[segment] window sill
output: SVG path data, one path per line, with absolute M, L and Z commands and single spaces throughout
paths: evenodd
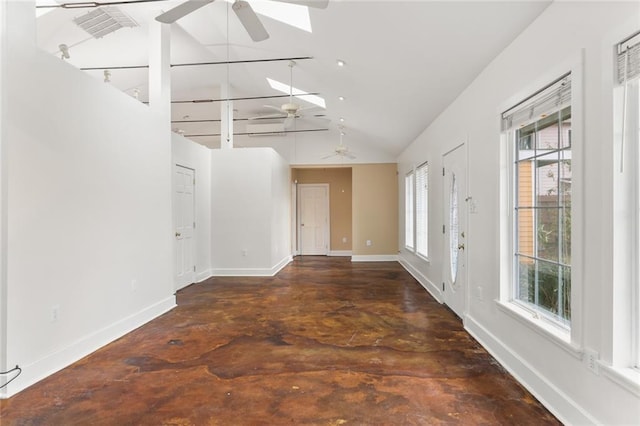
M 599 364 L 601 370 L 604 376 L 616 383 L 632 393 L 636 396 L 640 396 L 640 370 L 629 367 L 615 367 L 607 365 L 600 361 Z
M 504 313 L 519 321 L 530 329 L 558 346 L 577 359 L 582 359 L 582 350 L 578 347 L 571 343 L 571 337 L 570 332 L 552 324 L 548 321 L 533 316 L 531 312 L 521 307 L 514 303 L 495 300 L 497 307 Z

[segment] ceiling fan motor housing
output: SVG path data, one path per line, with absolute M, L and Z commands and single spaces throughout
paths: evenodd
M 298 111 L 299 107 L 297 104 L 291 103 L 286 103 L 281 106 L 281 109 L 288 114 L 296 115 L 294 114 Z

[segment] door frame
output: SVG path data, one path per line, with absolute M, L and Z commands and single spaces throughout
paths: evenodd
M 445 169 L 445 158 L 450 154 L 459 149 L 463 151 L 464 164 L 463 167 L 465 175 L 464 178 L 465 194 L 459 194 L 458 210 L 464 209 L 464 215 L 463 222 L 459 222 L 459 225 L 467 235 L 464 242 L 465 246 L 465 271 L 463 279 L 459 284 L 463 289 L 463 303 L 462 312 L 458 313 L 447 303 L 447 294 L 443 286 L 443 302 L 460 317 L 464 324 L 468 312 L 469 302 L 469 261 L 469 212 L 467 207 L 469 186 L 469 180 L 468 143 L 465 141 L 454 146 L 442 154 L 442 162 L 443 172 Z M 447 234 L 443 232 L 443 265 L 442 269 L 443 279 L 443 284 L 446 286 L 444 277 L 450 273 L 450 254 L 449 239 L 445 237 Z M 447 184 L 448 180 L 446 174 L 443 173 L 442 195 L 443 205 L 443 222 L 448 228 L 449 207 L 447 203 L 448 192 L 450 189 Z
M 191 250 L 194 266 L 196 266 L 196 254 L 195 234 L 197 221 L 196 216 L 196 174 L 197 172 L 195 168 L 183 165 L 184 164 L 175 163 L 172 172 L 172 226 L 173 224 L 172 234 L 176 232 L 176 195 L 175 175 L 178 168 L 186 169 L 192 171 L 194 180 L 193 185 L 193 235 L 191 239 Z M 176 268 L 177 252 L 177 240 L 174 235 L 173 240 L 173 273 L 174 289 L 177 291 L 195 282 L 196 282 L 196 271 L 191 271 L 192 278 L 190 283 L 183 283 L 178 280 L 178 272 Z
M 301 214 L 301 204 L 300 202 L 301 198 L 300 193 L 303 188 L 308 187 L 322 187 L 326 188 L 325 202 L 327 218 L 325 231 L 326 251 L 324 255 L 328 255 L 331 243 L 330 239 L 331 235 L 330 228 L 331 230 L 330 222 L 331 218 L 330 207 L 330 183 L 319 183 L 305 184 L 299 183 L 295 185 L 297 190 L 296 197 L 296 229 L 297 255 L 303 255 L 302 250 Z

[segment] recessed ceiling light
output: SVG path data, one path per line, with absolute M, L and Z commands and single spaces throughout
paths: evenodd
M 337 61 L 337 65 L 340 67 L 344 67 L 346 64 L 343 60 L 339 59 Z
M 341 117 L 339 120 L 340 122 L 344 122 L 345 120 L 345 119 Z
M 340 96 L 337 98 L 341 101 L 344 101 L 346 99 L 342 96 Z

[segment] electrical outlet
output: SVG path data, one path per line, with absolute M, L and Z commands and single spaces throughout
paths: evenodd
M 366 246 L 372 246 L 372 241 L 370 240 L 366 240 Z
M 138 288 L 137 279 L 136 281 L 135 279 L 131 281 L 131 290 L 132 292 L 136 292 Z
M 343 237 L 342 239 L 342 243 L 347 243 L 347 237 Z
M 243 257 L 246 257 L 248 252 L 248 250 L 246 249 L 242 249 L 241 252 Z
M 598 363 L 599 355 L 596 351 L 589 349 L 585 349 L 583 353 L 583 361 L 588 369 L 594 373 L 599 375 Z
M 54 323 L 58 321 L 59 317 L 60 306 L 59 305 L 55 305 L 51 307 L 50 315 L 50 319 L 51 323 Z
M 479 285 L 476 288 L 476 297 L 479 301 L 483 301 L 484 300 L 483 291 L 483 287 Z

